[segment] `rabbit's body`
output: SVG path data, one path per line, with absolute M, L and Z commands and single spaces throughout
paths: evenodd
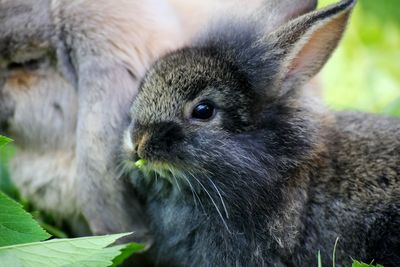
M 370 114 L 356 113 L 337 113 L 332 127 L 325 137 L 324 143 L 327 148 L 321 165 L 313 170 L 309 184 L 307 210 L 304 215 L 304 238 L 298 248 L 310 252 L 308 256 L 312 258 L 314 251 L 321 250 L 326 267 L 330 265 L 333 248 L 333 240 L 339 238 L 336 255 L 338 263 L 350 265 L 351 257 L 366 262 L 373 261 L 388 266 L 397 266 L 400 262 L 400 188 L 400 119 L 387 118 Z
M 157 263 L 168 266 L 313 266 L 317 264 L 317 254 L 320 250 L 325 267 L 331 264 L 335 239 L 340 238 L 336 251 L 336 261 L 339 266 L 349 265 L 352 258 L 368 261 L 374 260 L 388 267 L 400 265 L 400 196 L 399 192 L 400 162 L 400 120 L 359 113 L 335 113 L 327 111 L 300 89 L 320 69 L 339 41 L 354 1 L 348 0 L 323 10 L 310 13 L 290 22 L 272 33 L 243 24 L 221 24 L 207 36 L 190 47 L 179 50 L 160 59 L 148 72 L 142 83 L 131 112 L 132 122 L 124 137 L 123 147 L 129 162 L 144 158 L 146 163 L 132 175 L 132 182 L 144 202 L 144 208 L 150 219 L 155 243 L 153 250 Z
M 228 208 L 230 217 L 226 219 L 228 230 L 206 192 L 201 190 L 197 193 L 202 203 L 190 191 L 190 186 L 183 181 L 179 186 L 171 187 L 168 181 L 161 187 L 162 180 L 148 185 L 145 180 L 135 179 L 135 183 L 147 201 L 147 211 L 151 219 L 155 238 L 157 260 L 167 265 L 190 266 L 316 266 L 316 252 L 320 251 L 325 266 L 331 265 L 335 239 L 340 238 L 336 251 L 336 262 L 349 265 L 352 258 L 370 262 L 374 260 L 387 266 L 396 266 L 400 261 L 400 235 L 395 236 L 400 226 L 400 120 L 361 113 L 337 113 L 334 118 L 329 115 L 314 123 L 326 123 L 320 142 L 315 143 L 315 157 L 306 160 L 290 171 L 289 178 L 283 173 L 281 179 L 287 181 L 277 187 L 275 193 L 281 204 L 271 204 L 269 196 L 260 195 L 254 192 L 255 188 L 238 187 L 241 193 L 236 196 L 232 194 L 223 195 L 224 201 Z M 219 197 L 212 184 L 204 183 L 205 187 L 219 207 L 220 212 L 224 212 Z M 250 177 L 243 175 L 242 180 L 250 179 L 255 180 L 265 178 L 256 176 Z M 188 190 L 187 194 L 182 194 L 181 190 Z

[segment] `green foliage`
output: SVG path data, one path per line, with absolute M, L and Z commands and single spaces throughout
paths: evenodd
M 5 247 L 0 247 L 0 267 L 18 266 L 35 267 L 42 267 L 46 266 L 59 267 L 73 266 L 104 267 L 112 265 L 112 259 L 119 255 L 121 247 L 120 246 L 105 248 L 109 245 L 113 243 L 118 239 L 127 234 L 119 234 L 117 235 L 79 238 L 73 239 L 56 239 L 44 242 L 30 243 L 21 245 L 17 245 Z
M 383 266 L 379 264 L 375 265 L 371 263 L 372 264 L 367 264 L 357 261 L 353 261 L 352 267 L 383 267 Z
M 324 96 L 329 105 L 337 109 L 354 109 L 400 116 L 400 10 L 398 6 L 398 0 L 387 0 L 383 1 L 369 0 L 361 0 L 357 2 L 344 38 L 336 52 L 322 72 L 322 86 L 324 90 Z M 319 0 L 321 6 L 337 2 L 337 0 Z
M 33 219 L 31 215 L 24 211 L 21 205 L 14 201 L 9 198 L 0 191 L 0 232 L 1 236 L 0 241 L 0 246 L 5 246 L 40 241 L 48 239 L 51 236 L 43 230 Z
M 353 260 L 352 265 L 351 267 L 385 267 L 379 264 L 375 265 L 373 265 L 373 263 L 368 264 L 360 262 L 356 260 Z M 336 261 L 335 263 L 336 255 L 336 249 L 338 245 L 339 238 L 337 238 L 334 245 L 332 257 L 332 267 L 336 267 Z M 319 250 L 318 252 L 317 258 L 318 262 L 318 267 L 323 267 L 322 262 L 321 254 Z
M 140 244 L 132 243 L 128 245 L 123 247 L 121 250 L 121 254 L 114 259 L 113 261 L 113 265 L 109 267 L 117 267 L 130 257 L 133 253 L 141 251 L 145 249 L 145 246 Z
M 0 135 L 0 191 L 2 191 L 15 199 L 19 196 L 15 187 L 12 183 L 10 179 L 8 170 L 7 165 L 8 161 L 12 156 L 14 152 L 14 150 L 12 146 L 5 146 L 5 145 L 10 143 L 12 140 L 6 137 Z
M 0 148 L 7 144 L 12 142 L 13 140 L 4 136 L 1 136 L 0 134 Z
M 363 263 L 355 260 L 354 259 L 351 267 L 384 267 L 384 266 L 379 264 L 375 265 L 372 263 L 369 264 Z M 320 251 L 319 250 L 317 258 L 318 262 L 318 267 L 323 267 L 322 262 Z M 335 261 L 334 263 L 333 261 L 332 267 L 336 267 Z
M 105 236 L 90 237 L 71 239 L 56 239 L 40 242 L 49 238 L 49 234 L 41 228 L 31 215 L 24 211 L 21 205 L 0 192 L 0 267 L 12 267 L 10 266 L 23 267 L 72 267 L 77 266 L 96 267 L 117 266 L 121 263 L 133 253 L 142 250 L 143 246 L 137 244 L 133 244 L 108 247 L 112 243 L 129 234 L 121 234 Z

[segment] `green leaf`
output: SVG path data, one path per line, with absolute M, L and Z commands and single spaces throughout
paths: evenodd
M 109 267 L 116 267 L 123 263 L 124 261 L 130 257 L 133 253 L 143 251 L 145 248 L 145 246 L 141 244 L 133 243 L 131 243 L 126 246 L 122 246 L 121 249 L 121 254 L 118 256 L 113 260 L 113 264 Z
M 0 267 L 43 267 L 47 266 L 56 267 L 103 267 L 111 265 L 113 259 L 121 253 L 120 250 L 123 246 L 107 247 L 118 239 L 129 234 L 118 234 L 114 235 L 68 239 L 56 239 L 48 241 L 17 245 L 0 248 Z
M 54 226 L 44 222 L 40 222 L 40 226 L 44 229 L 50 234 L 54 237 L 57 238 L 68 238 L 68 235 L 66 233 Z
M 14 199 L 18 199 L 18 193 L 16 188 L 14 184 L 12 183 L 8 169 L 8 163 L 14 154 L 15 150 L 14 146 L 12 146 L 8 145 L 0 149 L 0 191 L 4 192 L 7 195 Z
M 4 194 L 0 191 L 0 246 L 6 246 L 40 241 L 48 239 L 51 236 L 41 228 L 38 223 L 34 220 L 30 214 L 23 210 L 22 206 L 9 198 Z
M 139 159 L 141 160 L 136 161 L 134 164 L 135 167 L 139 169 L 143 167 L 145 164 L 146 166 L 146 161 L 143 159 Z
M 383 267 L 382 265 L 378 264 L 377 265 L 369 264 L 364 263 L 354 260 L 352 264 L 352 267 Z
M 0 136 L 0 148 L 7 144 L 12 142 L 13 140 L 9 138 L 5 137 L 1 135 Z

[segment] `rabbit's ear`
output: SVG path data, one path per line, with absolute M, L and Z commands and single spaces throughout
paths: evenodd
M 349 15 L 356 0 L 346 0 L 329 7 L 300 17 L 286 24 L 271 34 L 268 38 L 271 45 L 272 45 L 270 57 L 277 61 L 278 69 L 278 73 L 275 86 L 281 90 L 280 95 L 295 87 L 299 87 L 309 80 L 321 69 L 336 47 L 345 29 Z
M 268 24 L 274 24 L 269 27 L 277 27 L 288 21 L 306 13 L 310 12 L 316 9 L 318 0 L 264 0 L 264 9 L 269 15 Z

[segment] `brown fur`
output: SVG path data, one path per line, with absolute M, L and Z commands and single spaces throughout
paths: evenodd
M 9 76 L 7 83 L 9 83 L 9 84 L 5 86 L 9 86 L 15 89 L 16 90 L 26 90 L 35 86 L 38 80 L 38 77 L 28 71 L 21 70 L 21 71 L 16 72 Z

